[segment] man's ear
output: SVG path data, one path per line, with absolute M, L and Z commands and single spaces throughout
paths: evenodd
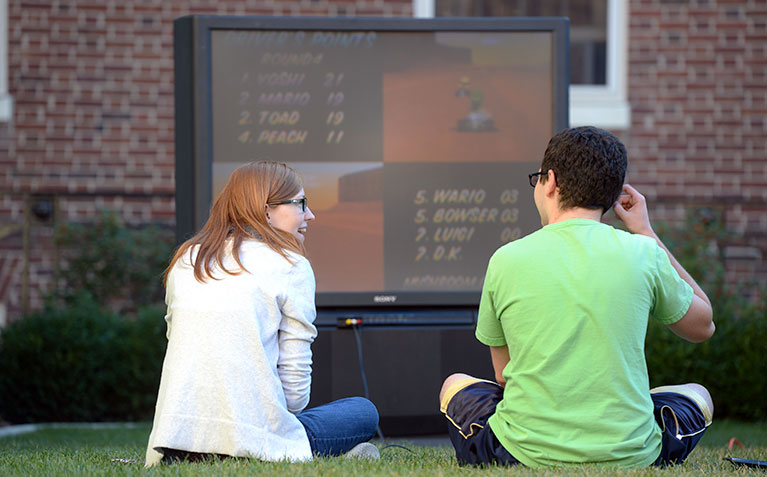
M 544 185 L 544 191 L 547 196 L 552 195 L 558 188 L 556 180 L 556 176 L 555 172 L 551 169 L 549 169 L 547 175 L 547 180 Z

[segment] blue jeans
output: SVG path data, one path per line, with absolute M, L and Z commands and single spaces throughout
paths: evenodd
M 346 453 L 356 445 L 369 440 L 375 435 L 379 418 L 377 409 L 373 403 L 363 397 L 351 397 L 342 399 L 299 412 L 296 416 L 305 428 L 313 453 L 320 456 L 336 456 Z

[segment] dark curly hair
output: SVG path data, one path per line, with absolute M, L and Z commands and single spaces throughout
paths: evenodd
M 541 166 L 541 171 L 554 170 L 560 193 L 560 208 L 567 209 L 578 207 L 593 209 L 601 208 L 603 213 L 612 207 L 620 194 L 623 186 L 627 167 L 627 152 L 625 147 L 617 137 L 610 132 L 594 127 L 587 126 L 567 129 L 556 134 L 549 141 Z M 542 182 L 547 181 L 547 175 L 540 176 Z

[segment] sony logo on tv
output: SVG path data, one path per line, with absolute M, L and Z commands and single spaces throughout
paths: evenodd
M 396 302 L 398 296 L 394 295 L 376 295 L 373 299 L 374 303 L 392 303 Z

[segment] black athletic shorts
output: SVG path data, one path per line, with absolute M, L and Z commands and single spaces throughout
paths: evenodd
M 455 382 L 445 393 L 441 405 L 441 410 L 447 418 L 449 437 L 456 451 L 456 455 L 459 465 L 478 465 L 489 464 L 512 465 L 521 464 L 500 443 L 487 423 L 503 396 L 503 388 L 494 382 L 476 379 L 467 379 Z M 698 394 L 684 386 L 663 386 L 650 391 L 654 406 L 655 419 L 662 431 L 662 448 L 659 456 L 653 465 L 660 466 L 682 463 L 697 444 L 711 422 L 712 415 L 705 400 Z

